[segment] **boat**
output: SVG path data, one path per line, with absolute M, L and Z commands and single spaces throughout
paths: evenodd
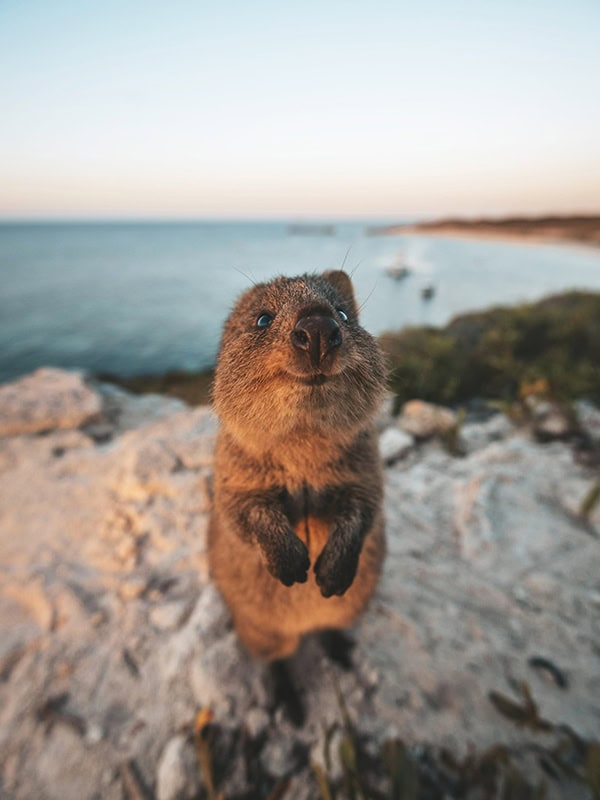
M 385 269 L 387 275 L 392 278 L 396 280 L 403 280 L 408 277 L 411 273 L 410 268 L 404 265 L 399 265 L 393 266 L 393 265 Z
M 288 226 L 288 235 L 315 236 L 331 236 L 335 235 L 335 226 L 330 224 L 297 223 L 293 223 Z

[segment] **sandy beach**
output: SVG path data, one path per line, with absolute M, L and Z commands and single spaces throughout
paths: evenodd
M 565 242 L 596 247 L 600 245 L 600 215 L 588 215 L 584 216 L 560 216 L 528 218 L 524 217 L 516 217 L 496 219 L 469 219 L 449 218 L 407 225 L 394 225 L 369 229 L 372 235 L 400 235 L 408 233 L 422 233 L 452 237 L 488 239 L 517 242 L 531 242 L 531 244 Z

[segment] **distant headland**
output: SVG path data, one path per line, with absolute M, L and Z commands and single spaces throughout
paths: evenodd
M 403 224 L 372 227 L 368 229 L 369 235 L 399 235 L 407 233 L 425 233 L 433 235 L 461 236 L 549 242 L 563 241 L 596 246 L 600 246 L 600 214 L 596 215 L 564 215 L 532 217 L 478 218 L 448 218 L 411 224 Z

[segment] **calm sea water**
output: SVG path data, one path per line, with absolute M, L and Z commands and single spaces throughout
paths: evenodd
M 346 256 L 346 269 L 353 272 L 364 325 L 375 334 L 410 324 L 443 324 L 459 312 L 538 298 L 568 288 L 600 288 L 600 250 L 568 246 L 518 244 L 419 236 L 369 237 L 363 223 L 336 224 L 334 235 L 293 235 L 285 223 L 92 223 L 0 224 L 0 380 L 8 380 L 45 364 L 127 374 L 156 373 L 173 368 L 198 370 L 214 362 L 222 323 L 237 294 L 255 281 L 279 275 L 340 268 Z M 409 266 L 413 273 L 403 281 L 393 281 L 384 270 L 397 262 Z M 433 299 L 423 301 L 420 290 L 431 283 L 436 289 Z

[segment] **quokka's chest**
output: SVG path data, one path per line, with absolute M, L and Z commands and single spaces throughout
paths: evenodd
M 323 491 L 316 490 L 308 486 L 305 486 L 295 492 L 284 491 L 283 504 L 286 515 L 295 531 L 296 535 L 306 544 L 309 550 L 309 555 L 312 561 L 320 554 L 328 538 L 334 518 L 343 512 L 343 501 L 340 502 L 339 492 L 335 492 L 330 488 Z M 339 495 L 334 500 L 333 494 Z
M 343 511 L 345 491 L 342 485 L 330 485 L 317 489 L 306 484 L 298 489 L 291 490 L 287 488 L 283 489 L 281 498 L 284 510 L 290 522 L 294 526 L 302 521 L 310 519 L 322 519 L 326 521 L 331 521 Z

